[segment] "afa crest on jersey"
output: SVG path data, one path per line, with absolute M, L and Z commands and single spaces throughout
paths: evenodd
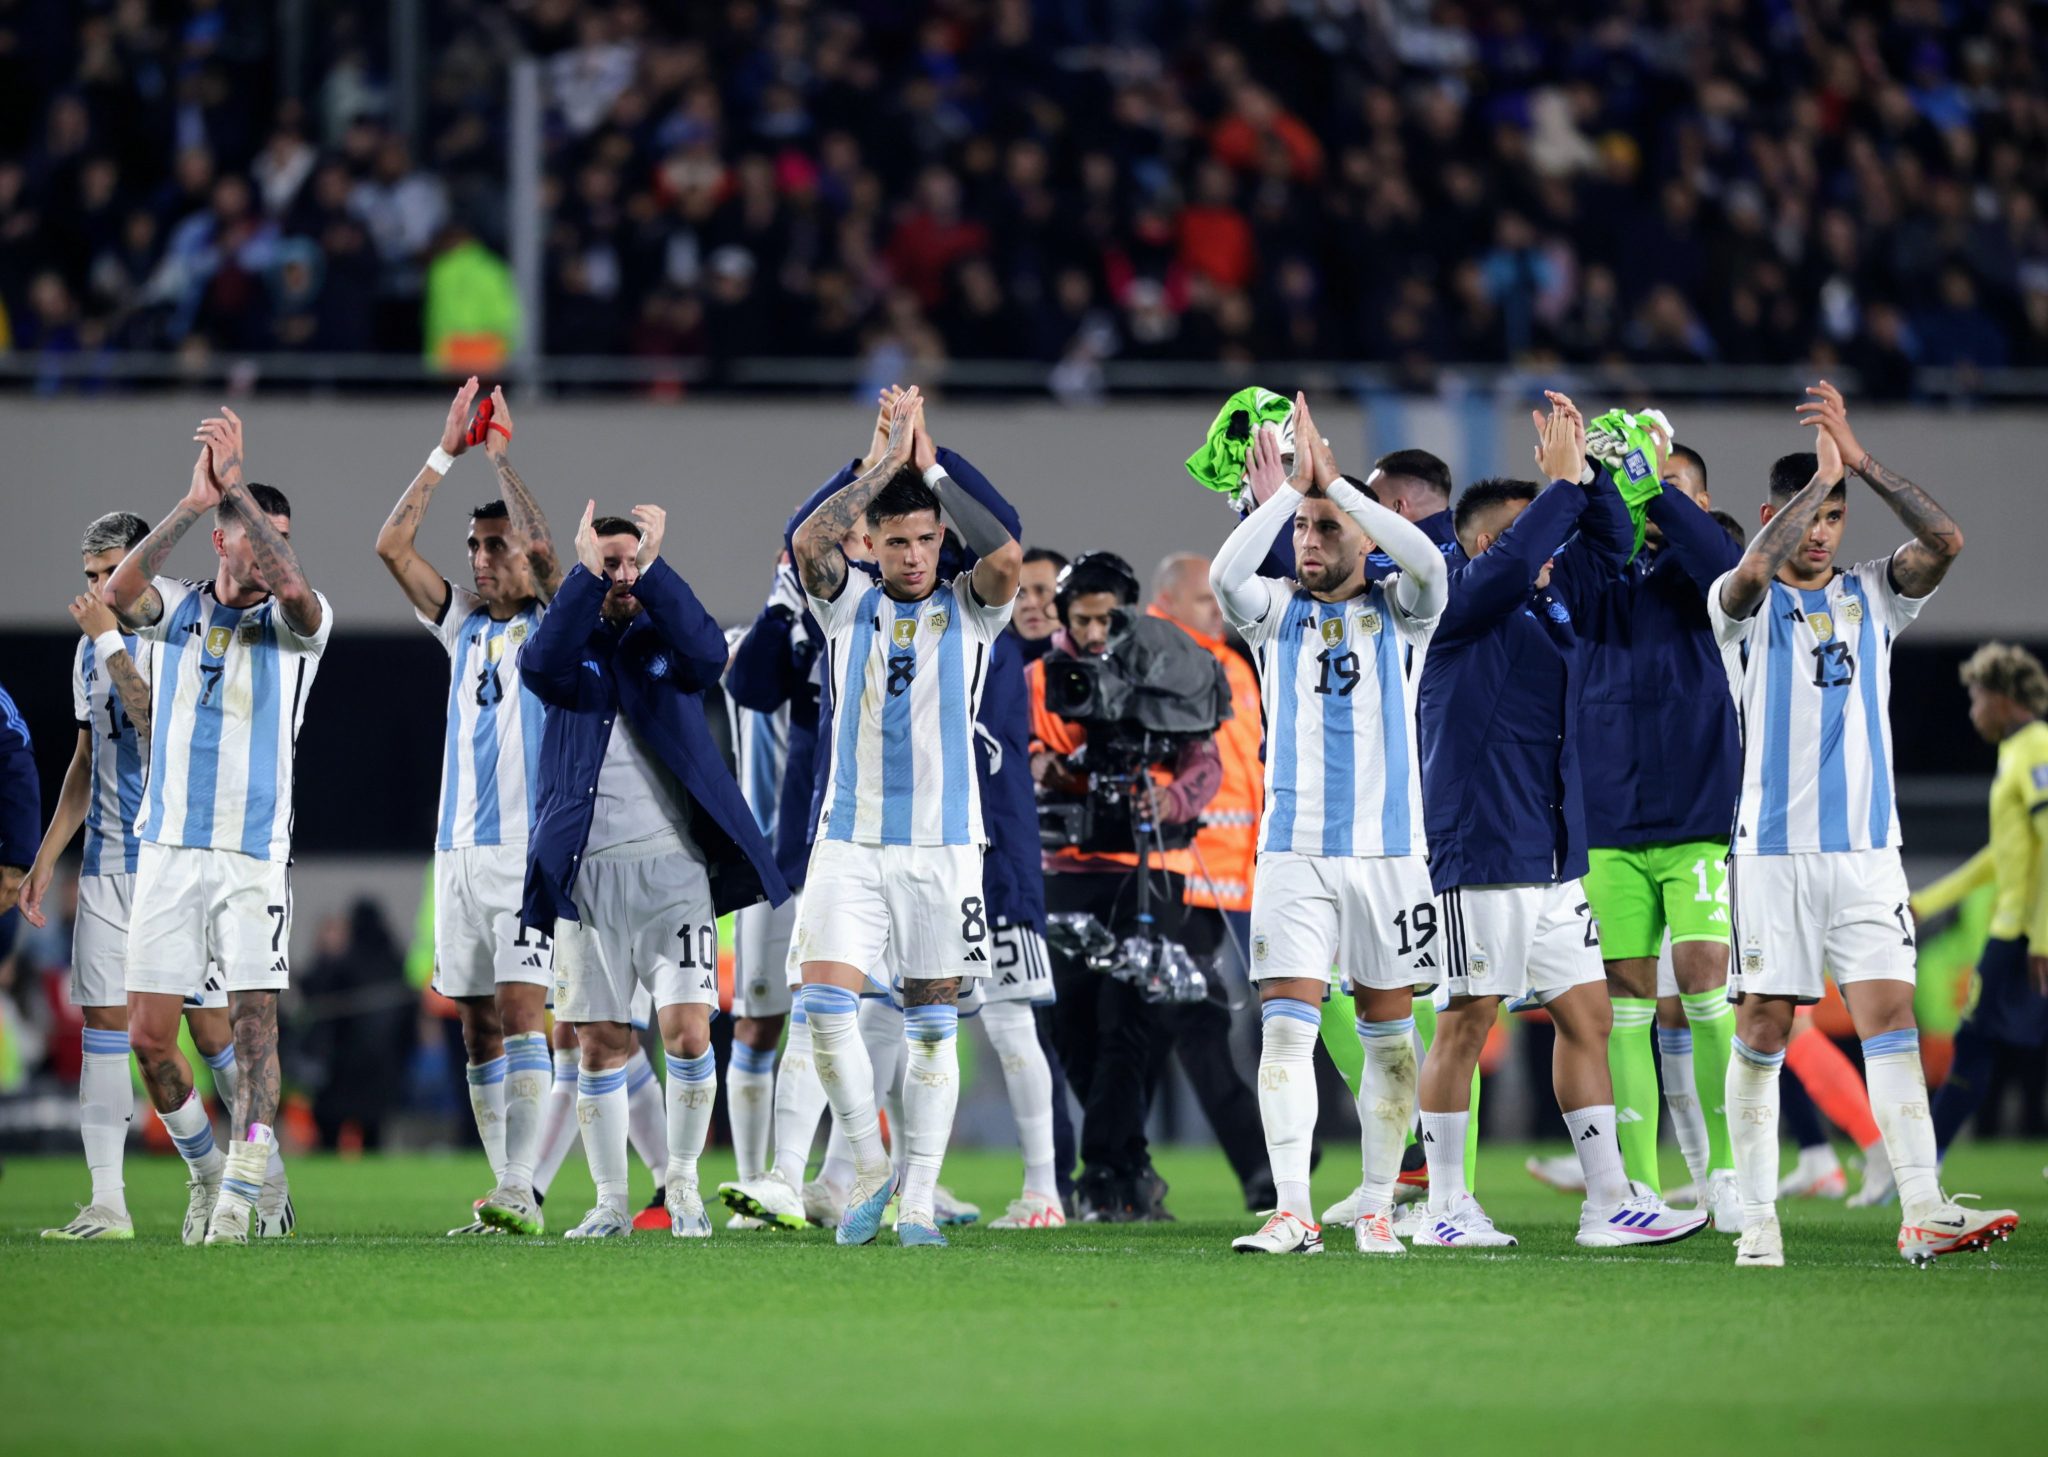
M 258 620 L 246 619 L 239 624 L 236 634 L 236 640 L 245 647 L 253 647 L 260 643 L 262 636 L 262 625 Z
M 949 618 L 947 612 L 942 609 L 933 612 L 925 619 L 927 630 L 935 634 L 942 634 L 948 623 Z
M 1381 614 L 1375 609 L 1368 609 L 1358 616 L 1359 629 L 1363 635 L 1376 636 L 1383 630 L 1383 620 Z
M 1852 599 L 1841 603 L 1841 615 L 1845 624 L 1849 627 L 1853 628 L 1860 625 L 1864 616 L 1864 610 L 1862 604 L 1858 601 Z

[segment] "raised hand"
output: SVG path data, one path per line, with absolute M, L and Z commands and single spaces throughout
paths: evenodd
M 467 448 L 468 425 L 472 404 L 480 386 L 476 376 L 471 376 L 458 391 L 448 410 L 439 444 L 441 449 L 452 456 L 460 456 Z
M 916 386 L 900 391 L 890 408 L 888 446 L 883 458 L 893 471 L 912 458 L 917 433 L 916 423 L 921 415 L 923 399 Z
M 483 447 L 494 462 L 502 462 L 506 458 L 514 428 L 502 384 L 494 387 L 490 397 L 492 409 L 489 425 L 484 434 Z
M 1532 411 L 1532 420 L 1538 430 L 1539 442 L 1535 450 L 1535 463 L 1548 479 L 1578 481 L 1584 472 L 1586 443 L 1584 421 L 1577 408 L 1565 395 L 1551 391 L 1545 391 L 1552 408 L 1547 417 L 1540 411 Z
M 602 578 L 606 575 L 593 526 L 595 507 L 595 500 L 588 500 L 573 540 L 578 562 L 594 576 Z
M 1845 464 L 1837 436 L 1827 426 L 1824 420 L 1808 418 L 1805 422 L 1817 426 L 1816 441 L 1816 452 L 1818 463 L 1817 475 L 1831 487 L 1844 478 Z
M 1849 425 L 1845 400 L 1840 390 L 1825 379 L 1816 384 L 1805 391 L 1812 398 L 1799 404 L 1796 408 L 1802 423 L 1817 426 L 1822 435 L 1832 438 L 1843 465 L 1860 469 L 1867 456 Z M 1840 480 L 1841 474 L 1838 470 L 1833 479 Z
M 925 422 L 923 403 L 921 398 L 912 421 L 912 460 L 921 472 L 931 470 L 937 463 L 936 448 Z
M 214 471 L 210 446 L 201 443 L 187 490 L 182 504 L 196 515 L 217 508 L 221 502 L 223 492 Z
M 233 491 L 243 483 L 243 424 L 231 408 L 223 405 L 222 414 L 202 421 L 194 439 L 207 446 L 211 456 L 211 469 L 215 481 L 223 493 Z
M 1270 425 L 1261 425 L 1256 432 L 1248 460 L 1246 480 L 1255 500 L 1263 503 L 1282 485 L 1287 483 L 1282 461 L 1281 446 L 1277 429 Z
M 103 633 L 120 630 L 120 624 L 110 608 L 95 594 L 88 593 L 77 596 L 68 606 L 68 611 L 87 638 L 96 638 Z
M 1314 450 L 1311 442 L 1315 435 L 1315 429 L 1304 394 L 1297 392 L 1292 419 L 1295 437 L 1295 466 L 1288 482 L 1291 487 L 1304 496 L 1310 495 L 1316 487 Z
M 862 471 L 871 469 L 883 459 L 888 451 L 893 407 L 897 397 L 903 392 L 900 386 L 889 384 L 878 392 L 878 413 L 874 424 L 869 447 L 862 459 Z
M 665 530 L 666 513 L 663 509 L 653 505 L 643 504 L 634 507 L 630 515 L 641 528 L 641 539 L 636 554 L 636 562 L 639 570 L 644 572 L 659 554 Z

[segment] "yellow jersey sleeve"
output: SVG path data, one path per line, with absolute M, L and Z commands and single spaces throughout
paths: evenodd
M 2048 724 L 2036 721 L 2013 735 L 2001 746 L 1999 784 L 1994 791 L 1993 847 L 2000 851 L 2001 903 L 2011 896 L 2012 934 L 2027 936 L 2035 952 L 2048 951 Z
M 1993 846 L 1987 845 L 1954 871 L 1913 893 L 1909 899 L 1915 918 L 1926 918 L 1940 914 L 1957 906 L 1978 888 L 1997 879 L 1997 859 Z

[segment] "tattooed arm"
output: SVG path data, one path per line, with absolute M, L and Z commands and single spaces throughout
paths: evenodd
M 430 465 L 422 467 L 378 531 L 375 550 L 416 610 L 438 624 L 452 596 L 447 578 L 416 549 L 416 537 L 434 491 L 444 477 Z M 438 448 L 454 457 L 466 450 L 465 437 L 471 402 L 478 388 L 478 381 L 472 376 L 456 394 L 446 417 Z
M 161 620 L 165 604 L 151 582 L 192 524 L 221 504 L 222 492 L 213 470 L 210 448 L 202 443 L 194 465 L 188 491 L 173 511 L 137 544 L 109 576 L 99 593 L 101 600 L 130 628 L 151 627 Z
M 547 521 L 529 489 L 508 460 L 512 423 L 501 385 L 492 392 L 493 424 L 483 443 L 496 469 L 513 531 L 524 539 L 541 601 L 551 602 L 564 575 Z
M 847 566 L 837 544 L 861 517 L 876 493 L 911 456 L 913 433 L 909 425 L 920 399 L 914 386 L 897 397 L 891 409 L 891 437 L 887 453 L 874 465 L 824 501 L 798 526 L 791 545 L 806 591 L 822 600 L 835 597 L 846 580 Z
M 1749 543 L 1738 564 L 1721 579 L 1720 606 L 1729 619 L 1745 620 L 1752 616 L 1769 591 L 1771 581 L 1801 543 L 1843 478 L 1842 459 L 1831 435 L 1823 429 L 1816 438 L 1819 468 L 1808 484 L 1783 504 Z
M 286 536 L 254 499 L 243 476 L 243 424 L 231 409 L 223 406 L 222 415 L 202 421 L 198 436 L 211 450 L 215 478 L 222 491 L 222 506 L 243 525 L 256 564 L 287 625 L 301 636 L 310 637 L 320 632 L 325 608 L 307 581 Z
M 1833 438 L 1843 460 L 1872 487 L 1894 514 L 1913 531 L 1915 539 L 1898 548 L 1889 564 L 1892 584 L 1904 597 L 1923 598 L 1938 586 L 1963 547 L 1963 536 L 1952 517 L 1919 486 L 1884 466 L 1859 444 L 1848 422 L 1845 401 L 1838 388 L 1824 380 L 1807 392 L 1815 398 L 1798 407 L 1803 417 Z

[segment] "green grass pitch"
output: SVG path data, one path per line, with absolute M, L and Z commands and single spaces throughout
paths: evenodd
M 1437 1251 L 1368 1262 L 1340 1239 L 1315 1260 L 1235 1257 L 1227 1241 L 1249 1229 L 1219 1156 L 1186 1151 L 1161 1158 L 1180 1223 L 1007 1234 L 967 1228 L 946 1251 L 839 1250 L 826 1235 L 726 1234 L 695 1245 L 648 1233 L 607 1245 L 436 1238 L 484 1187 L 480 1158 L 297 1159 L 299 1238 L 241 1250 L 180 1247 L 181 1167 L 167 1158 L 130 1160 L 130 1198 L 142 1233 L 126 1246 L 60 1246 L 36 1240 L 85 1190 L 77 1159 L 12 1159 L 0 1177 L 0 1450 L 9 1453 L 674 1453 L 1290 1453 L 1710 1453 L 2014 1453 L 2040 1449 L 2048 1400 L 2048 1147 L 1965 1146 L 1947 1170 L 1952 1186 L 2019 1209 L 2024 1225 L 2011 1243 L 1918 1272 L 1894 1253 L 1895 1212 L 1786 1205 L 1788 1269 L 1736 1272 L 1728 1239 L 1708 1233 L 1672 1250 L 1594 1254 L 1571 1245 L 1577 1203 L 1538 1187 L 1519 1170 L 1526 1148 L 1486 1150 L 1480 1192 L 1522 1247 L 1495 1256 Z M 947 1183 L 993 1215 L 1015 1186 L 1012 1157 L 974 1152 L 949 1161 Z M 573 1156 L 548 1210 L 558 1228 L 580 1216 L 590 1185 Z M 1316 1195 L 1343 1193 L 1334 1159 Z

